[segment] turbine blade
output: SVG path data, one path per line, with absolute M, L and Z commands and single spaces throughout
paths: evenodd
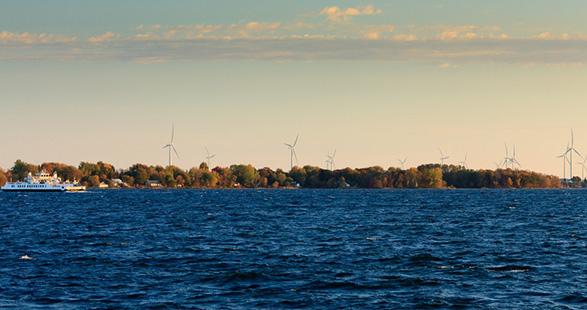
M 171 141 L 171 145 L 174 141 L 174 125 L 172 122 L 172 130 Z
M 179 159 L 180 157 L 176 149 L 172 144 L 171 146 L 177 158 Z
M 299 137 L 299 133 L 296 137 L 295 142 L 294 140 L 293 147 L 295 147 L 297 145 Z
M 583 158 L 583 157 L 580 152 L 579 152 L 575 149 L 572 150 L 576 153 L 576 154 L 582 158 Z
M 293 154 L 295 159 L 296 165 L 298 165 L 298 159 L 297 155 L 295 151 L 295 149 L 292 149 Z

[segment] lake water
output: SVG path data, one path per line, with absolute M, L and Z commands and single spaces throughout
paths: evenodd
M 32 194 L 0 193 L 0 307 L 107 308 L 317 308 L 474 308 L 478 309 L 535 308 L 585 309 L 587 302 L 587 191 L 539 190 L 225 190 L 138 191 L 130 190 L 56 194 Z M 31 260 L 20 259 L 27 254 Z

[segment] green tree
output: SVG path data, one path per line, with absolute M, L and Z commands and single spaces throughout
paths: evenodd
M 216 173 L 212 171 L 203 171 L 200 178 L 200 183 L 203 187 L 208 188 L 213 188 L 217 187 L 219 179 L 217 173 Z
M 134 184 L 144 186 L 149 179 L 150 175 L 150 169 L 148 166 L 141 164 L 135 164 L 128 169 L 127 175 L 133 178 L 134 180 Z
M 252 165 L 233 165 L 230 169 L 232 173 L 236 178 L 236 182 L 240 184 L 241 186 L 246 187 L 255 187 L 257 183 L 258 173 L 256 169 Z
M 17 160 L 11 170 L 12 177 L 16 180 L 21 181 L 30 173 L 35 174 L 39 172 L 39 170 L 38 166 L 27 163 L 21 160 Z

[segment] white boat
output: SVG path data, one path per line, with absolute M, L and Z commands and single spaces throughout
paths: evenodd
M 64 182 L 57 176 L 57 172 L 51 175 L 44 171 L 33 176 L 30 172 L 23 182 L 8 182 L 1 189 L 2 191 L 11 192 L 23 191 L 24 192 L 60 192 L 81 191 L 85 191 L 87 187 L 82 186 L 77 183 L 68 182 Z

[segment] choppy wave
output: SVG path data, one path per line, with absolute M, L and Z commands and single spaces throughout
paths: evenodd
M 544 190 L 521 191 L 477 190 L 433 191 L 304 190 L 216 191 L 115 191 L 93 192 L 89 195 L 57 195 L 0 193 L 0 308 L 208 308 L 231 309 L 254 308 L 375 308 L 398 309 L 431 308 L 465 308 L 484 309 L 541 308 L 584 309 L 587 300 L 587 191 L 560 191 Z

